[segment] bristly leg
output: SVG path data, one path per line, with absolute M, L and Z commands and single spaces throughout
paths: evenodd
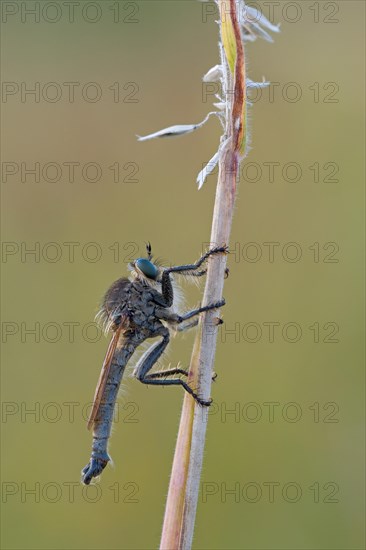
M 178 325 L 174 326 L 174 330 L 177 332 L 183 332 L 195 327 L 198 325 L 199 319 L 197 318 L 187 323 L 176 324 Z
M 140 378 L 140 381 L 146 384 L 153 385 L 170 386 L 175 385 L 179 385 L 183 387 L 195 400 L 199 405 L 204 406 L 210 406 L 212 403 L 212 399 L 207 400 L 201 399 L 198 395 L 186 382 L 179 378 L 167 379 L 158 379 L 152 378 L 154 373 L 150 375 L 146 375 L 144 378 Z
M 199 277 L 205 275 L 206 271 L 205 269 L 199 270 L 201 266 L 211 255 L 220 254 L 228 254 L 228 247 L 224 246 L 222 247 L 215 247 L 204 254 L 196 263 L 171 267 L 164 270 L 161 277 L 161 298 L 158 303 L 163 307 L 168 308 L 172 306 L 173 302 L 173 288 L 170 276 L 171 274 L 178 273 L 185 275 L 190 275 Z
M 177 368 L 169 369 L 165 370 L 157 371 L 148 375 L 150 379 L 159 378 L 163 378 L 167 376 L 173 376 L 179 374 L 186 376 L 188 376 L 188 370 L 182 369 L 178 367 Z
M 180 375 L 188 376 L 189 375 L 189 371 L 178 367 L 176 368 L 157 371 L 148 375 L 150 379 L 159 378 L 164 378 L 168 376 L 173 376 L 177 374 L 182 374 Z M 218 375 L 215 371 L 212 375 L 212 382 L 216 381 Z
M 227 245 L 222 247 L 216 247 L 206 252 L 196 263 L 172 267 L 165 270 L 165 272 L 172 273 L 176 273 L 193 272 L 192 275 L 195 276 L 194 272 L 198 270 L 203 263 L 211 256 L 217 254 L 228 254 L 229 251 Z M 201 276 L 205 274 L 207 270 L 198 271 L 196 276 Z
M 219 301 L 219 302 L 198 308 L 187 313 L 181 316 L 179 316 L 178 323 L 181 323 L 190 319 L 195 316 L 199 315 L 201 313 L 209 311 L 223 307 L 226 304 L 225 299 L 223 299 Z
M 160 376 L 165 376 L 166 372 L 163 374 L 154 373 L 148 374 L 165 350 L 169 342 L 169 330 L 164 327 L 161 331 L 161 335 L 164 338 L 159 342 L 153 344 L 141 358 L 135 368 L 134 375 L 138 380 L 145 384 L 152 385 L 170 386 L 175 385 L 181 385 L 200 405 L 209 406 L 211 401 L 202 400 L 186 382 L 179 378 L 167 379 L 160 379 Z
M 134 372 L 134 376 L 144 384 L 153 385 L 160 385 L 165 386 L 180 385 L 195 399 L 198 404 L 205 406 L 210 406 L 213 399 L 207 400 L 200 398 L 196 392 L 185 381 L 180 378 L 165 378 L 168 376 L 179 374 L 188 375 L 188 372 L 179 368 L 160 371 L 148 374 L 164 352 L 169 342 L 169 331 L 166 327 L 162 327 L 159 334 L 164 338 L 159 342 L 153 344 L 141 358 L 136 366 Z M 198 308 L 187 313 L 182 316 L 168 313 L 165 318 L 178 324 L 188 320 L 201 313 L 222 307 L 225 303 L 225 299 L 219 302 Z M 160 318 L 164 318 L 163 313 Z

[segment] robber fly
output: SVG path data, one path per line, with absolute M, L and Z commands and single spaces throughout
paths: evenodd
M 131 272 L 130 278 L 121 278 L 114 282 L 105 294 L 98 314 L 106 329 L 113 333 L 104 361 L 94 397 L 94 401 L 88 423 L 88 429 L 93 428 L 93 441 L 91 457 L 88 464 L 82 471 L 82 482 L 88 486 L 92 479 L 100 474 L 110 460 L 107 450 L 116 400 L 121 381 L 126 365 L 135 351 L 146 339 L 160 337 L 159 341 L 153 344 L 140 358 L 133 372 L 134 376 L 144 384 L 157 385 L 181 385 L 200 405 L 209 406 L 211 401 L 202 400 L 183 378 L 174 378 L 174 375 L 188 376 L 188 371 L 178 368 L 150 372 L 169 344 L 171 330 L 180 331 L 198 324 L 198 314 L 221 307 L 225 304 L 224 300 L 193 310 L 181 315 L 174 311 L 174 289 L 171 275 L 178 274 L 200 277 L 206 273 L 205 263 L 210 256 L 227 253 L 227 247 L 217 247 L 208 251 L 194 264 L 163 268 L 153 261 L 150 242 L 147 246 L 147 258 L 139 258 L 128 265 Z

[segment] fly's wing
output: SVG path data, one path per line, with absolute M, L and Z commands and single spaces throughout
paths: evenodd
M 124 307 L 128 298 L 128 290 L 131 284 L 129 280 L 125 278 L 121 278 L 114 282 L 107 291 L 102 301 L 101 308 L 97 317 L 106 330 L 113 328 L 114 333 L 108 347 L 98 382 L 94 397 L 93 406 L 87 424 L 88 429 L 91 429 L 96 418 L 99 410 L 102 398 L 108 378 L 113 357 L 123 328 L 126 329 L 128 322 L 128 316 L 123 313 Z
M 88 420 L 87 427 L 90 430 L 92 427 L 97 416 L 100 406 L 103 394 L 105 389 L 109 374 L 112 361 L 123 327 L 124 322 L 121 322 L 117 329 L 114 333 L 112 338 L 109 344 L 100 375 L 95 393 L 94 398 L 92 409 Z

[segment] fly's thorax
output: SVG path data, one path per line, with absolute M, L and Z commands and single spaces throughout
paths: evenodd
M 127 330 L 132 330 L 139 327 L 148 326 L 152 327 L 154 325 L 155 311 L 162 308 L 154 299 L 157 292 L 162 295 L 162 288 L 161 279 L 164 268 L 161 266 L 157 267 L 159 273 L 157 279 L 148 278 L 140 274 L 134 269 L 133 264 L 130 264 L 131 274 L 129 278 L 123 278 L 119 279 L 112 284 L 104 295 L 100 308 L 95 318 L 105 332 L 118 330 L 117 329 L 121 322 L 125 324 Z M 174 274 L 171 274 L 170 278 L 172 284 L 174 297 L 172 306 L 168 309 L 173 313 L 180 313 L 184 308 L 184 294 L 182 288 Z
M 146 285 L 140 281 L 134 281 L 131 286 L 128 305 L 127 306 L 131 320 L 141 326 L 144 322 L 147 323 L 149 319 L 155 317 L 155 313 L 158 306 L 154 300 L 154 293 L 156 293 L 156 288 L 152 288 L 150 285 Z

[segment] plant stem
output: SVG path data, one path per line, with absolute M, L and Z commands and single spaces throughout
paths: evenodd
M 236 51 L 234 72 L 231 72 L 227 57 L 228 52 L 221 47 L 221 62 L 224 73 L 225 95 L 227 99 L 225 136 L 220 150 L 219 170 L 210 241 L 215 246 L 229 243 L 234 209 L 236 189 L 236 180 L 246 131 L 245 124 L 245 78 L 244 51 L 237 17 L 235 0 L 220 0 L 221 36 L 225 45 L 223 25 L 231 25 L 224 30 L 230 33 Z M 192 545 L 208 417 L 208 408 L 199 406 L 189 395 L 185 395 L 172 470 L 161 540 L 161 550 L 189 550 Z M 198 387 L 200 396 L 204 399 L 209 399 L 211 391 L 212 375 L 217 339 L 217 312 L 208 312 L 202 315 L 193 350 L 188 381 L 194 387 Z M 221 299 L 223 288 L 226 264 L 226 257 L 213 257 L 209 260 L 203 305 L 215 302 Z

